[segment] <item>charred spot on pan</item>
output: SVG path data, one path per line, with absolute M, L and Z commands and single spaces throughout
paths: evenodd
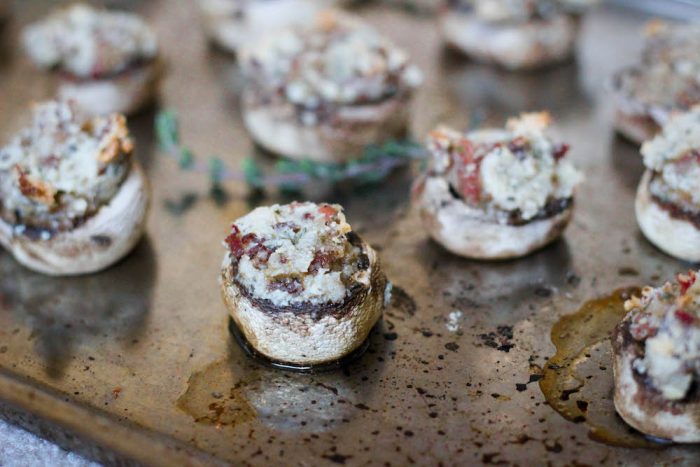
M 345 464 L 346 462 L 347 461 L 353 457 L 352 455 L 344 455 L 337 453 L 332 453 L 334 454 L 320 456 L 323 458 L 333 463 L 338 464 Z
M 566 282 L 573 287 L 578 287 L 581 281 L 581 277 L 572 271 L 568 271 L 566 275 Z
M 386 332 L 388 333 L 384 333 L 384 338 L 389 341 L 393 341 L 397 339 L 398 338 L 398 334 L 395 332 Z
M 401 311 L 410 316 L 414 316 L 417 310 L 417 306 L 415 300 L 401 287 L 394 284 L 392 288 L 391 301 L 391 306 Z
M 450 342 L 444 345 L 444 347 L 448 350 L 452 351 L 453 352 L 457 352 L 460 346 L 456 343 L 454 342 Z
M 619 268 L 618 269 L 618 275 L 621 276 L 639 276 L 640 274 L 638 270 L 632 267 L 627 266 L 623 266 Z
M 553 291 L 550 287 L 542 285 L 535 288 L 534 293 L 537 296 L 543 298 L 548 298 L 552 296 L 553 295 Z
M 109 236 L 105 235 L 94 235 L 90 237 L 91 241 L 97 245 L 98 246 L 105 248 L 109 247 L 112 243 L 112 239 Z
M 495 331 L 480 334 L 479 336 L 485 346 L 507 353 L 516 345 L 512 343 L 513 335 L 513 326 L 501 325 L 497 327 Z

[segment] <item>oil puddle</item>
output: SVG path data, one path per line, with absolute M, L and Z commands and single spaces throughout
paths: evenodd
M 189 380 L 187 389 L 177 402 L 179 408 L 193 417 L 195 422 L 214 425 L 218 427 L 227 426 L 232 426 L 254 420 L 257 415 L 255 410 L 248 402 L 242 390 L 241 384 L 234 381 L 230 369 L 231 365 L 228 359 L 211 364 L 203 370 L 192 375 Z
M 556 348 L 556 353 L 547 363 L 543 371 L 540 387 L 549 405 L 566 419 L 576 423 L 585 423 L 589 428 L 589 438 L 609 445 L 632 448 L 663 448 L 661 444 L 652 441 L 625 424 L 615 411 L 613 400 L 613 382 L 611 334 L 615 326 L 625 316 L 624 301 L 632 295 L 641 293 L 639 288 L 631 287 L 616 290 L 608 296 L 586 302 L 576 313 L 562 317 L 552 328 L 551 339 Z
M 370 408 L 356 402 L 365 400 L 364 393 L 367 384 L 360 381 L 356 383 L 341 374 L 310 375 L 286 372 L 265 368 L 232 355 L 227 359 L 215 362 L 190 377 L 187 388 L 177 401 L 178 408 L 191 416 L 196 423 L 224 427 L 234 427 L 254 421 L 261 423 L 276 430 L 316 433 L 325 431 L 348 421 Z

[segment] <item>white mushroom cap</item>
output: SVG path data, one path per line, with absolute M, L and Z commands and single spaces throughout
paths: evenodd
M 252 347 L 259 353 L 276 362 L 298 365 L 317 365 L 337 361 L 359 348 L 382 313 L 390 289 L 374 250 L 357 236 L 346 222 L 340 206 L 307 202 L 258 208 L 235 221 L 225 243 L 227 250 L 222 265 L 221 281 L 222 296 L 236 325 Z
M 134 162 L 126 179 L 110 202 L 103 206 L 83 224 L 71 230 L 56 233 L 47 239 L 29 237 L 26 233 L 0 219 L 0 244 L 13 254 L 14 258 L 27 267 L 38 272 L 57 276 L 87 274 L 102 270 L 117 262 L 129 253 L 138 242 L 144 232 L 150 196 L 150 191 L 146 177 L 138 163 Z
M 560 14 L 543 20 L 519 22 L 494 22 L 486 21 L 471 13 L 466 13 L 452 9 L 447 9 L 440 15 L 440 29 L 446 43 L 465 54 L 478 60 L 498 65 L 507 69 L 515 70 L 536 68 L 563 61 L 572 56 L 579 28 L 578 21 L 570 15 Z
M 669 210 L 654 200 L 649 190 L 649 186 L 653 172 L 648 169 L 641 180 L 637 191 L 635 203 L 635 210 L 638 223 L 641 230 L 647 239 L 667 254 L 686 261 L 695 262 L 700 262 L 700 228 L 688 219 L 673 216 Z

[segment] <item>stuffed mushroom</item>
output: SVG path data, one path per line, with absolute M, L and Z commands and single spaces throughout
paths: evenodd
M 133 114 L 154 98 L 161 72 L 161 66 L 158 60 L 158 45 L 154 32 L 144 21 L 134 14 L 96 9 L 85 4 L 75 4 L 68 7 L 57 10 L 41 21 L 27 26 L 23 32 L 24 46 L 30 58 L 41 68 L 54 71 L 58 80 L 57 98 L 74 100 L 84 112 L 94 115 L 104 115 L 112 113 Z
M 700 263 L 700 107 L 695 107 L 692 111 L 674 116 L 663 128 L 662 132 L 653 139 L 644 143 L 641 150 L 647 169 L 638 187 L 635 206 L 638 223 L 643 233 L 652 243 L 665 252 L 680 259 Z
M 256 352 L 274 362 L 295 366 L 315 366 L 335 362 L 350 354 L 361 346 L 381 316 L 390 293 L 390 286 L 382 270 L 376 252 L 351 229 L 339 205 L 304 203 L 295 203 L 258 208 L 234 222 L 231 233 L 225 240 L 226 253 L 224 257 L 221 275 L 222 294 L 234 324 Z
M 647 26 L 647 40 L 640 64 L 620 71 L 613 77 L 612 85 L 615 102 L 615 125 L 618 132 L 632 142 L 639 144 L 655 136 L 674 112 L 685 111 L 700 103 L 700 61 L 697 56 L 697 50 L 700 45 L 700 24 L 676 25 L 654 22 Z
M 530 69 L 544 66 L 563 61 L 571 57 L 579 31 L 579 15 L 592 2 L 588 0 L 575 1 L 541 0 L 450 0 L 440 16 L 440 27 L 445 41 L 454 48 L 477 60 L 493 63 L 511 70 Z
M 198 0 L 205 32 L 213 44 L 227 51 L 235 54 L 244 44 L 254 42 L 265 35 L 280 29 L 294 25 L 303 25 L 317 12 L 324 7 L 337 3 L 332 0 Z
M 413 202 L 418 208 L 426 228 L 434 240 L 455 254 L 469 258 L 484 259 L 503 259 L 523 256 L 551 242 L 561 234 L 571 218 L 574 201 L 574 190 L 583 177 L 566 157 L 569 146 L 563 143 L 555 143 L 544 133 L 551 120 L 547 113 L 530 113 L 508 121 L 505 129 L 482 129 L 465 134 L 445 128 L 439 128 L 429 135 L 427 145 L 431 155 L 427 171 L 416 179 L 412 192 Z
M 617 412 L 630 425 L 645 434 L 682 443 L 700 443 L 700 283 L 695 272 L 691 271 L 686 275 L 679 275 L 675 284 L 667 283 L 660 288 L 644 287 L 641 297 L 633 297 L 624 304 L 628 313 L 615 330 L 612 339 L 614 355 L 614 401 Z
M 361 156 L 366 146 L 404 135 L 409 121 L 409 106 L 414 88 L 422 81 L 421 73 L 409 60 L 407 55 L 359 19 L 335 11 L 327 11 L 317 15 L 309 25 L 290 29 L 268 36 L 242 51 L 241 60 L 246 80 L 243 96 L 243 116 L 246 127 L 256 142 L 271 152 L 294 159 L 308 159 L 321 162 L 342 162 Z
M 126 255 L 135 245 L 143 233 L 149 198 L 148 184 L 140 165 L 132 156 L 133 148 L 124 116 L 117 114 L 89 119 L 81 117 L 75 107 L 66 102 L 51 101 L 36 105 L 31 125 L 19 132 L 0 152 L 0 244 L 13 254 L 15 259 L 30 269 L 50 275 L 74 275 L 94 272 L 106 268 Z

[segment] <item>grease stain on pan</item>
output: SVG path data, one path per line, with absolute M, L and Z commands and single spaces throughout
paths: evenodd
M 182 410 L 192 416 L 195 422 L 200 423 L 214 425 L 218 427 L 227 426 L 233 426 L 253 420 L 257 417 L 255 409 L 248 403 L 242 390 L 242 384 L 234 382 L 229 360 L 222 360 L 211 364 L 202 370 L 194 374 L 190 377 L 186 391 L 177 401 L 177 406 Z
M 625 314 L 624 303 L 627 298 L 641 292 L 636 286 L 616 290 L 607 296 L 588 301 L 575 313 L 561 318 L 552 328 L 551 339 L 557 351 L 544 367 L 540 387 L 549 405 L 566 419 L 575 423 L 584 423 L 588 426 L 590 439 L 614 446 L 633 448 L 663 448 L 662 444 L 654 442 L 625 424 L 615 411 L 612 397 L 614 385 L 612 369 L 612 349 L 610 338 L 612 331 Z
M 218 429 L 252 423 L 260 423 L 275 430 L 293 432 L 318 433 L 330 431 L 359 417 L 372 417 L 381 410 L 370 402 L 378 389 L 369 376 L 369 372 L 380 372 L 384 361 L 395 356 L 394 345 L 388 345 L 384 326 L 386 321 L 380 320 L 367 339 L 367 354 L 353 362 L 346 362 L 339 367 L 322 373 L 314 372 L 308 373 L 281 371 L 247 355 L 246 350 L 231 342 L 228 357 L 211 363 L 190 376 L 185 390 L 178 399 L 176 404 L 179 409 L 191 416 L 195 423 L 214 426 Z M 415 300 L 402 289 L 397 293 L 384 314 L 412 318 L 417 308 Z M 432 332 L 422 334 L 432 336 Z
M 348 421 L 360 410 L 369 410 L 364 404 L 354 402 L 357 397 L 350 384 L 338 384 L 337 376 L 327 375 L 309 375 L 285 372 L 262 367 L 249 362 L 241 363 L 232 355 L 230 358 L 214 362 L 190 377 L 187 388 L 177 401 L 178 408 L 191 416 L 196 423 L 219 427 L 234 427 L 255 421 L 277 430 L 301 432 L 323 432 Z

